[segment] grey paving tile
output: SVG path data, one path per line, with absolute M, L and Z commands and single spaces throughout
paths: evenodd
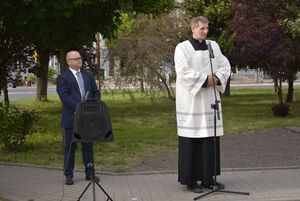
M 75 184 L 71 186 L 65 186 L 63 183 L 63 177 L 60 170 L 32 167 L 20 166 L 0 165 L 0 196 L 16 201 L 27 201 L 31 199 L 35 201 L 70 201 L 77 200 L 89 182 L 84 180 L 84 173 L 80 172 L 76 172 L 74 180 Z M 250 192 L 250 195 L 240 195 L 232 193 L 216 192 L 199 199 L 206 201 L 229 201 L 233 200 L 246 201 L 291 201 L 300 200 L 300 169 L 294 168 L 295 169 L 270 169 L 239 171 L 223 171 L 221 176 L 217 179 L 226 185 L 226 190 L 231 191 L 246 192 Z M 189 201 L 194 199 L 197 195 L 188 191 L 185 186 L 181 185 L 177 182 L 177 173 L 171 173 L 167 174 L 149 174 L 127 175 L 112 175 L 100 174 L 101 182 L 99 183 L 114 201 Z M 93 200 L 93 189 L 92 184 L 81 199 L 81 201 L 88 201 Z M 95 184 L 96 200 L 106 200 L 107 198 L 101 189 Z

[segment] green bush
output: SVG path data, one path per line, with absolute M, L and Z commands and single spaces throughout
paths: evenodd
M 49 67 L 48 72 L 48 81 L 55 85 L 56 83 L 56 77 L 57 73 L 55 69 L 53 67 Z
M 9 151 L 17 151 L 21 150 L 27 145 L 26 142 L 26 136 L 30 134 L 32 129 L 33 124 L 37 121 L 38 117 L 38 116 L 35 111 L 31 110 L 22 110 L 16 107 L 11 106 L 10 108 L 4 106 L 1 101 L 0 106 L 0 145 L 5 149 Z
M 54 75 L 58 74 L 57 73 L 55 69 L 51 67 L 48 69 L 48 79 L 54 79 Z

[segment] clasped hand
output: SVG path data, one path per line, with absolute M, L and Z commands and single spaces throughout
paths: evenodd
M 215 84 L 216 85 L 218 81 L 218 79 L 213 75 L 208 75 L 208 78 L 207 87 L 211 87 Z

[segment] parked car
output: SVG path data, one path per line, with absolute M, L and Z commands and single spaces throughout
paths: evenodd
M 18 79 L 14 79 L 13 81 L 13 79 L 9 79 L 7 83 L 7 88 L 16 88 L 18 86 L 22 86 L 23 84 L 22 80 Z

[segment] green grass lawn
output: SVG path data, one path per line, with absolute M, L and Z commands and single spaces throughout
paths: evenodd
M 290 104 L 289 109 L 290 111 L 288 117 L 274 117 L 271 109 L 273 105 L 278 103 L 277 95 L 275 94 L 273 89 L 260 89 L 237 89 L 231 91 L 231 98 L 222 98 L 224 121 L 224 127 L 226 135 L 232 134 L 236 134 L 244 132 L 259 130 L 270 128 L 275 128 L 293 126 L 300 126 L 300 88 L 296 88 L 294 91 L 294 102 Z M 283 92 L 286 94 L 286 91 Z
M 175 106 L 175 102 L 158 95 L 155 98 L 138 93 L 134 94 L 134 99 L 127 94 L 117 93 L 103 93 L 102 98 L 108 105 L 114 132 L 114 142 L 94 142 L 94 148 L 96 169 L 102 171 L 125 172 L 135 164 L 135 160 L 142 156 L 150 156 L 158 152 L 173 151 L 177 149 L 177 143 Z M 237 134 L 245 132 L 271 128 L 291 126 L 300 126 L 300 88 L 296 88 L 294 96 L 295 102 L 290 105 L 290 115 L 286 117 L 274 117 L 271 110 L 272 106 L 277 103 L 277 97 L 272 89 L 235 89 L 231 90 L 232 97 L 222 99 L 225 135 Z M 20 163 L 51 166 L 56 167 L 62 167 L 63 156 L 62 151 L 60 120 L 61 103 L 57 95 L 49 95 L 49 102 L 35 102 L 33 98 L 13 101 L 12 104 L 25 108 L 31 108 L 37 111 L 40 116 L 35 132 L 28 139 L 29 144 L 28 149 L 22 152 L 10 153 L 0 150 L 0 162 Z M 77 168 L 82 168 L 80 148 L 79 145 L 77 150 L 76 165 Z

